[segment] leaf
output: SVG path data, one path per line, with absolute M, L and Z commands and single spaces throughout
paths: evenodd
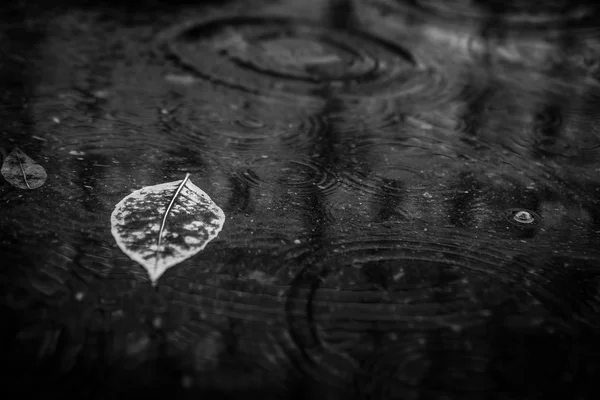
M 125 254 L 143 266 L 147 270 L 153 285 L 167 269 L 191 257 L 203 249 L 221 230 L 225 220 L 224 212 L 211 200 L 209 196 L 189 180 L 190 173 L 182 180 L 145 187 L 135 191 L 121 200 L 115 207 L 111 216 L 111 231 L 118 245 Z
M 21 189 L 35 189 L 40 187 L 45 183 L 47 176 L 45 169 L 28 156 L 18 148 L 14 148 L 4 160 L 0 172 L 10 184 Z

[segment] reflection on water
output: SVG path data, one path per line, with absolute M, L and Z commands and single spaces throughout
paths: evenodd
M 22 191 L 4 182 L 0 187 L 1 301 L 6 330 L 1 342 L 14 370 L 9 379 L 19 390 L 103 398 L 150 395 L 158 383 L 174 396 L 245 396 L 250 392 L 269 398 L 387 399 L 546 398 L 550 393 L 581 400 L 598 385 L 600 321 L 600 152 L 597 9 L 584 3 L 555 1 L 542 6 L 532 1 L 494 2 L 370 0 L 233 3 L 216 9 L 205 6 L 140 6 L 135 14 L 91 5 L 46 11 L 14 5 L 0 35 L 1 148 L 20 147 L 48 171 L 46 185 L 33 191 Z M 180 179 L 186 172 L 228 215 L 223 231 L 204 251 L 168 271 L 154 290 L 141 266 L 120 252 L 110 233 L 110 214 L 118 201 L 137 188 Z

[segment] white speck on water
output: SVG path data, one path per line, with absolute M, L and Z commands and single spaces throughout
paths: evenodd
M 156 316 L 153 320 L 152 323 L 154 327 L 154 328 L 158 329 L 162 328 L 163 322 L 162 318 L 160 316 Z
M 423 192 L 423 197 L 427 198 L 431 198 L 433 197 L 430 193 L 426 192 L 424 194 Z
M 165 80 L 170 83 L 184 85 L 189 85 L 194 84 L 197 80 L 194 76 L 187 74 L 168 74 L 165 76 Z
M 52 120 L 54 123 L 59 124 L 61 122 L 59 118 L 57 117 L 53 117 Z
M 294 242 L 294 244 L 298 245 L 302 243 L 301 242 L 299 239 L 295 239 Z
M 110 92 L 108 90 L 104 90 L 100 89 L 102 90 L 97 90 L 93 92 L 94 97 L 98 98 L 99 99 L 106 99 L 110 96 Z
M 186 374 L 182 376 L 181 381 L 181 386 L 187 389 L 191 387 L 193 383 L 193 380 L 191 376 Z
M 142 351 L 147 347 L 150 342 L 150 339 L 145 335 L 142 336 L 136 339 L 135 338 L 127 345 L 126 350 L 126 351 L 128 355 L 132 355 L 137 354 Z
M 71 155 L 81 156 L 85 155 L 85 152 L 81 151 L 80 152 L 75 150 L 72 150 L 68 153 Z
M 396 281 L 397 281 L 403 277 L 404 275 L 404 271 L 401 271 L 399 272 L 393 276 L 393 280 Z
M 75 300 L 80 301 L 82 301 L 85 296 L 83 292 L 77 292 L 74 297 L 75 297 Z
M 262 271 L 256 270 L 248 274 L 248 278 L 263 284 L 272 284 L 275 280 L 276 282 L 276 278 L 268 275 Z

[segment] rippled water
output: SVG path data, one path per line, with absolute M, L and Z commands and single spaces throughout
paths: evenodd
M 11 5 L 0 34 L 0 83 L 1 149 L 20 148 L 46 168 L 49 177 L 44 187 L 30 192 L 0 184 L 2 345 L 14 372 L 7 379 L 25 395 L 30 391 L 48 396 L 129 397 L 157 395 L 159 384 L 175 397 L 260 395 L 264 398 L 391 399 L 542 399 L 556 393 L 563 398 L 584 399 L 597 387 L 600 368 L 600 113 L 598 9 L 582 2 L 479 2 L 419 0 L 308 1 L 304 2 L 232 2 L 221 6 L 147 3 L 135 9 L 86 5 L 51 9 Z M 135 189 L 183 178 L 186 172 L 228 215 L 222 232 L 204 251 L 168 271 L 154 290 L 143 268 L 121 252 L 110 234 L 110 215 L 116 203 Z

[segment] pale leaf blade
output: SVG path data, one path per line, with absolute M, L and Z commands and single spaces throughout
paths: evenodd
M 221 231 L 225 218 L 223 211 L 212 201 L 208 195 L 190 181 L 187 177 L 183 180 L 148 186 L 133 192 L 121 200 L 115 207 L 111 216 L 111 231 L 120 249 L 132 259 L 145 267 L 154 285 L 166 270 L 198 253 Z
M 27 189 L 27 190 L 39 188 L 46 182 L 47 174 L 44 168 L 18 148 L 14 148 L 7 156 L 4 160 L 1 167 L 0 172 L 10 184 L 21 189 Z

